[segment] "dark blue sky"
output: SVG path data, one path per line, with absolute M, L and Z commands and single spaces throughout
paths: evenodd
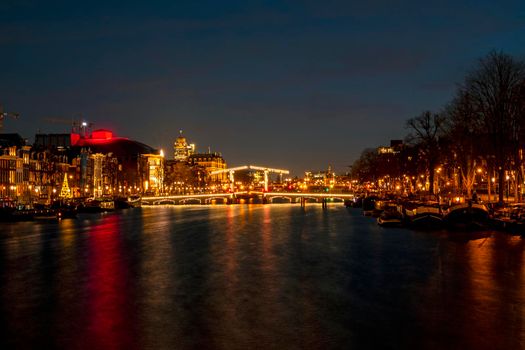
M 111 128 L 119 135 L 139 140 L 172 153 L 172 144 L 180 128 L 204 152 L 208 146 L 223 153 L 230 166 L 250 163 L 288 168 L 299 174 L 308 169 L 324 169 L 330 164 L 341 172 L 358 157 L 363 148 L 374 147 L 405 136 L 404 121 L 425 109 L 438 110 L 452 97 L 455 86 L 478 59 L 492 49 L 502 50 L 518 57 L 525 57 L 525 4 L 521 1 L 409 1 L 393 5 L 391 1 L 356 2 L 344 1 L 167 1 L 163 2 L 105 1 L 101 4 L 20 0 L 0 1 L 0 101 L 7 109 L 21 113 L 20 120 L 6 122 L 5 132 L 18 132 L 31 139 L 36 132 L 68 132 L 69 125 L 48 122 L 50 118 L 69 120 L 81 114 L 98 127 Z

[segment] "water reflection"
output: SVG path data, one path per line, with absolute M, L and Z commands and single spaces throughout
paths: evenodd
M 520 348 L 525 340 L 525 239 L 491 232 L 475 236 L 459 232 L 418 232 L 402 229 L 384 230 L 356 211 L 333 205 L 326 210 L 311 203 L 305 209 L 290 205 L 269 205 L 166 207 L 145 208 L 108 215 L 88 215 L 54 224 L 19 223 L 6 225 L 0 236 L 0 314 L 3 348 L 53 347 L 76 348 L 345 348 Z
M 127 253 L 122 250 L 120 218 L 118 215 L 107 215 L 87 233 L 89 237 L 86 244 L 87 254 L 87 270 L 83 288 L 86 292 L 86 302 L 84 314 L 86 324 L 81 337 L 76 345 L 80 345 L 85 348 L 133 348 L 136 343 L 135 316 L 135 310 L 133 306 L 132 295 L 134 278 L 128 274 L 125 257 Z

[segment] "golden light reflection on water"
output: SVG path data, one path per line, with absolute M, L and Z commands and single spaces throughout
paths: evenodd
M 237 251 L 237 235 L 239 232 L 237 228 L 235 211 L 237 209 L 231 205 L 227 210 L 226 217 L 226 229 L 225 233 L 226 237 L 226 252 L 224 257 L 225 259 L 225 274 L 226 280 L 225 287 L 227 298 L 232 299 L 234 292 L 235 285 L 238 283 L 237 268 L 238 270 Z
M 525 296 L 523 253 L 525 249 L 525 243 L 523 239 L 499 233 L 484 233 L 480 238 L 460 241 L 439 242 L 448 246 L 444 254 L 442 246 L 435 276 L 428 283 L 422 296 L 423 305 L 428 304 L 432 307 L 421 306 L 420 310 L 424 321 L 422 325 L 432 337 L 425 337 L 426 346 L 440 344 L 456 348 L 497 349 L 513 348 L 518 343 L 525 341 L 524 313 L 525 307 Z M 441 330 L 446 337 L 435 337 L 435 329 Z M 462 233 L 446 233 L 453 239 Z M 467 233 L 467 238 L 478 234 Z
M 335 344 L 345 344 L 341 348 L 372 348 L 358 345 L 383 344 L 381 339 L 400 340 L 417 348 L 518 348 L 525 340 L 525 239 L 493 233 L 474 240 L 469 232 L 459 241 L 456 233 L 441 232 L 435 233 L 380 229 L 367 218 L 334 208 L 324 211 L 318 206 L 310 205 L 304 211 L 291 205 L 232 205 L 207 207 L 156 207 L 110 215 L 93 215 L 57 224 L 18 224 L 21 235 L 9 234 L 1 243 L 2 311 L 12 334 L 58 338 L 63 348 L 85 347 L 98 348 L 327 348 Z
M 142 225 L 141 236 L 137 238 L 140 246 L 141 258 L 137 277 L 140 288 L 139 303 L 140 327 L 143 331 L 142 342 L 148 345 L 169 343 L 182 336 L 180 329 L 173 327 L 170 332 L 159 332 L 159 328 L 164 322 L 169 323 L 171 319 L 159 320 L 159 315 L 163 315 L 165 311 L 170 309 L 170 302 L 173 295 L 177 295 L 178 287 L 172 277 L 177 266 L 176 252 L 178 248 L 171 243 L 172 234 L 177 234 L 171 230 L 172 224 L 177 218 L 175 208 L 168 208 L 142 215 Z M 166 314 L 167 318 L 175 317 L 180 311 L 172 310 L 173 314 Z M 146 235 L 150 237 L 141 237 Z
M 60 233 L 61 243 L 64 249 L 65 248 L 69 248 L 74 241 L 76 232 L 75 221 L 71 219 L 65 219 L 60 221 L 59 226 L 60 224 Z
M 261 226 L 262 246 L 262 252 L 263 252 L 262 256 L 263 260 L 264 268 L 270 270 L 273 266 L 273 262 L 274 258 L 271 254 L 272 238 L 272 226 L 270 210 L 270 206 L 265 206 L 263 209 L 263 214 Z
M 465 268 L 466 274 L 466 282 L 470 285 L 464 290 L 468 293 L 464 298 L 470 302 L 465 304 L 465 324 L 465 332 L 469 332 L 472 328 L 479 331 L 479 336 L 477 341 L 474 337 L 473 342 L 485 343 L 481 340 L 489 328 L 493 326 L 497 318 L 498 304 L 498 300 L 495 295 L 495 279 L 491 272 L 491 243 L 488 237 L 478 240 L 474 240 L 467 243 L 465 247 L 466 261 L 469 265 Z M 479 317 L 471 317 L 475 312 Z

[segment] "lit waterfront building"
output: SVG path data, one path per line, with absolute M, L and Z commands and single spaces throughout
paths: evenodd
M 142 180 L 143 189 L 145 193 L 151 193 L 156 195 L 163 194 L 164 190 L 165 167 L 164 154 L 161 149 L 160 154 L 142 154 L 140 164 L 141 168 Z
M 31 169 L 35 169 L 34 188 L 38 190 L 38 194 L 42 197 L 47 193 L 49 199 L 53 194 L 53 190 L 57 191 L 63 180 L 64 173 L 68 173 L 68 183 L 74 197 L 85 196 L 120 195 L 138 193 L 144 190 L 143 173 L 144 167 L 140 166 L 144 154 L 150 154 L 159 155 L 156 150 L 142 143 L 122 137 L 116 137 L 111 130 L 100 129 L 92 131 L 86 128 L 74 129 L 70 134 L 36 134 L 31 159 Z
M 121 137 L 116 137 L 111 130 L 102 129 L 91 131 L 91 134 L 84 132 L 71 134 L 71 141 L 73 150 L 80 156 L 80 161 L 81 165 L 80 174 L 87 176 L 82 182 L 85 187 L 85 194 L 97 193 L 112 194 L 117 192 L 130 194 L 145 191 L 143 178 L 145 178 L 144 171 L 146 171 L 146 167 L 141 166 L 144 154 L 158 155 L 158 151 L 142 143 Z M 97 157 L 99 158 L 100 166 L 95 166 L 94 162 Z M 92 157 L 97 154 L 105 155 L 102 159 L 100 156 Z M 99 175 L 103 178 L 96 179 Z M 93 176 L 92 180 L 89 176 Z
M 118 177 L 118 159 L 111 153 L 106 154 L 100 153 L 90 154 L 89 158 L 92 162 L 92 175 L 93 193 L 96 198 L 104 195 L 111 195 L 118 182 L 117 175 Z
M 24 194 L 29 188 L 29 155 L 30 147 L 25 144 L 25 140 L 18 134 L 0 134 L 0 195 L 3 197 L 18 197 Z
M 316 186 L 329 186 L 334 184 L 335 178 L 335 173 L 331 169 L 330 165 L 326 171 L 309 171 L 305 172 L 305 182 L 311 185 Z
M 180 134 L 178 138 L 176 140 L 174 144 L 174 159 L 177 161 L 184 162 L 188 161 L 189 156 L 195 153 L 195 144 L 188 144 L 187 140 L 186 139 L 182 134 L 182 130 L 180 130 Z
M 206 153 L 196 153 L 189 156 L 188 162 L 193 166 L 198 166 L 202 168 L 208 174 L 214 171 L 226 169 L 227 165 L 224 159 L 220 153 L 214 152 L 210 152 Z M 228 181 L 227 173 L 221 173 L 214 175 L 208 175 L 208 182 L 215 183 L 220 183 Z

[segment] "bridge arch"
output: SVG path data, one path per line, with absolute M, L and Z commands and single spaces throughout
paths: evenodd
M 216 196 L 218 197 L 214 197 L 206 198 L 204 203 L 211 204 L 213 200 L 220 200 L 221 202 L 221 204 L 227 204 L 228 200 L 228 197 L 222 196 Z
M 277 199 L 284 199 L 289 201 L 289 203 L 293 203 L 293 201 L 292 197 L 283 195 L 281 196 L 272 196 L 268 198 L 269 202 L 271 203 L 275 203 L 274 200 Z
M 188 198 L 184 198 L 179 200 L 179 204 L 202 204 L 202 202 L 200 198 L 190 197 Z
M 305 196 L 304 197 L 300 197 L 300 198 L 304 198 L 304 200 L 308 203 L 317 203 L 321 201 L 321 198 L 317 197 L 313 197 Z
M 175 200 L 167 199 L 164 199 L 160 200 L 153 202 L 154 205 L 175 205 L 177 204 Z
M 344 202 L 344 198 L 336 196 L 329 196 L 325 198 L 330 199 L 332 199 L 333 202 L 335 202 L 339 203 Z

